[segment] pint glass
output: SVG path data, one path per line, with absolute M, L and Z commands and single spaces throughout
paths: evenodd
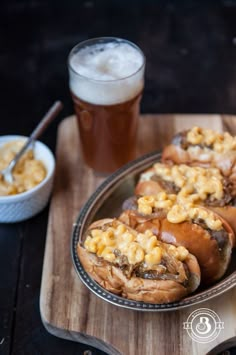
M 69 84 L 74 104 L 75 111 L 77 118 L 82 152 L 85 162 L 98 173 L 109 173 L 114 171 L 121 166 L 134 158 L 136 154 L 136 141 L 138 120 L 140 103 L 144 85 L 144 78 L 145 58 L 141 50 L 134 44 L 126 40 L 110 37 L 105 37 L 85 41 L 74 47 L 70 53 L 68 62 L 69 68 Z

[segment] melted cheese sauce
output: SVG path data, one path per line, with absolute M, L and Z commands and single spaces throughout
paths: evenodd
M 228 132 L 220 133 L 218 133 L 210 129 L 204 129 L 196 126 L 187 132 L 187 142 L 194 145 L 204 145 L 208 146 L 218 153 L 223 153 L 228 152 L 234 150 L 236 150 L 236 137 L 232 137 Z
M 167 252 L 175 257 L 177 260 L 184 261 L 187 257 L 189 253 L 186 248 L 181 246 L 177 247 L 163 243 L 157 240 L 156 235 L 155 237 L 149 229 L 144 233 L 137 233 L 133 230 L 128 229 L 123 223 L 113 223 L 104 230 L 100 229 L 95 229 L 91 230 L 84 243 L 85 249 L 90 252 L 93 253 L 109 262 L 116 263 L 117 259 L 117 251 L 122 255 L 127 257 L 129 264 L 135 264 L 144 262 L 146 267 L 149 267 L 160 264 L 162 260 L 162 256 Z
M 206 169 L 201 167 L 190 167 L 184 164 L 178 165 L 168 166 L 164 164 L 160 163 L 156 163 L 154 166 L 155 173 L 164 180 L 170 182 L 174 183 L 180 190 L 178 194 L 180 196 L 186 198 L 190 197 L 191 201 L 195 201 L 197 204 L 203 201 L 210 196 L 211 199 L 221 199 L 223 196 L 223 178 L 220 172 L 217 168 L 210 168 Z
M 172 223 L 180 223 L 185 221 L 200 220 L 204 221 L 207 227 L 212 230 L 218 230 L 222 229 L 222 224 L 221 220 L 216 217 L 214 213 L 210 211 L 195 205 L 187 199 L 180 197 L 176 195 L 169 195 L 164 192 L 162 192 L 154 196 L 144 196 L 138 199 L 138 212 L 145 215 L 150 215 L 154 209 L 164 209 L 167 214 L 167 219 Z
M 37 185 L 45 178 L 47 173 L 45 167 L 42 162 L 34 158 L 34 154 L 32 150 L 28 150 L 22 157 L 14 168 L 13 173 L 14 180 L 12 184 L 6 182 L 0 174 L 0 196 L 4 196 L 18 194 L 26 191 L 31 189 Z M 0 152 L 0 171 L 7 167 L 10 162 L 21 148 L 25 142 L 22 141 L 13 141 L 7 143 L 1 147 Z

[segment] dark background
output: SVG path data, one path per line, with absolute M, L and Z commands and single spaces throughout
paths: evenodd
M 21 0 L 5 0 L 0 3 L 0 135 L 19 133 L 27 136 L 54 100 L 61 99 L 64 104 L 64 109 L 58 120 L 49 127 L 42 140 L 54 150 L 57 125 L 62 118 L 72 113 L 73 109 L 68 88 L 67 57 L 70 50 L 75 44 L 88 38 L 102 36 L 114 36 L 126 38 L 136 43 L 144 51 L 147 61 L 145 90 L 141 108 L 144 113 L 236 113 L 236 1 L 199 1 L 117 0 L 69 0 L 65 1 Z M 12 225 L 0 225 L 0 354 L 46 354 L 82 354 L 88 347 L 53 337 L 44 330 L 39 313 L 39 294 L 48 212 L 48 208 L 29 221 Z

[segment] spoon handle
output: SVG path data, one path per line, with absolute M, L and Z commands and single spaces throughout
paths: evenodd
M 38 138 L 44 131 L 61 110 L 63 106 L 61 102 L 60 101 L 56 101 L 51 107 L 36 127 L 27 140 L 21 149 L 10 163 L 9 166 L 10 170 L 11 168 L 12 170 L 16 163 L 21 157 L 25 152 L 32 142 Z
M 45 130 L 48 126 L 58 114 L 61 110 L 63 107 L 62 103 L 60 101 L 56 101 L 51 107 L 39 123 L 36 127 L 31 134 L 29 138 L 31 141 L 36 140 Z

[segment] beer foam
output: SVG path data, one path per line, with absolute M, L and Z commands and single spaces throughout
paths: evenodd
M 111 42 L 103 44 L 97 44 L 83 48 L 71 56 L 70 61 L 70 88 L 73 93 L 81 99 L 87 102 L 99 105 L 110 105 L 125 102 L 135 97 L 142 91 L 144 83 L 143 80 L 143 67 L 144 59 L 142 55 L 137 49 L 125 42 Z

